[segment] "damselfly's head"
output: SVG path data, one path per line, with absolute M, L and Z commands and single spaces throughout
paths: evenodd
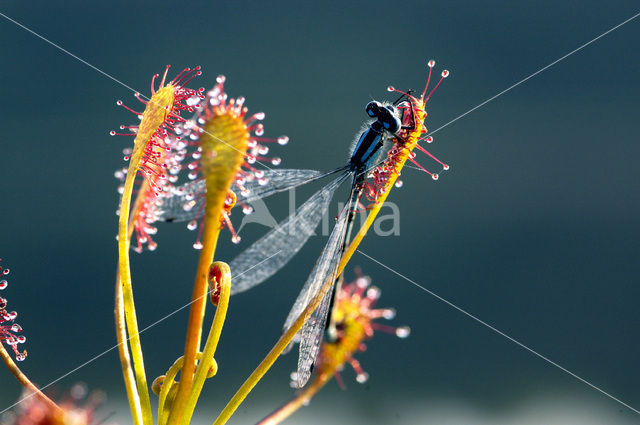
M 395 134 L 394 145 L 389 151 L 385 160 L 382 164 L 372 171 L 370 180 L 366 186 L 366 193 L 368 198 L 377 203 L 382 195 L 388 192 L 389 188 L 394 184 L 398 187 L 402 186 L 402 181 L 398 179 L 407 160 L 412 163 L 413 167 L 430 175 L 433 180 L 439 180 L 439 173 L 429 170 L 415 160 L 416 154 L 413 149 L 418 149 L 442 167 L 442 171 L 449 170 L 449 165 L 441 161 L 419 144 L 419 142 L 431 143 L 435 140 L 431 135 L 427 135 L 427 128 L 425 124 L 425 118 L 427 117 L 426 104 L 439 86 L 451 73 L 446 69 L 441 72 L 439 81 L 429 92 L 429 86 L 435 61 L 430 59 L 427 64 L 428 68 L 428 77 L 423 91 L 419 97 L 413 90 L 401 91 L 392 86 L 387 87 L 388 92 L 400 93 L 400 97 L 392 104 L 398 112 L 400 127 Z
M 393 134 L 395 134 L 401 129 L 401 121 L 399 111 L 392 105 L 386 105 L 376 101 L 373 101 L 366 104 L 365 111 L 369 117 L 376 118 L 383 128 Z

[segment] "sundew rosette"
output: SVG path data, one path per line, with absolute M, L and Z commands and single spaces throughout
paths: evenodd
M 394 334 L 400 338 L 405 338 L 409 336 L 410 330 L 408 326 L 395 327 L 379 323 L 378 319 L 392 320 L 395 316 L 395 310 L 391 308 L 377 308 L 376 304 L 381 294 L 380 289 L 371 285 L 371 279 L 366 276 L 361 276 L 357 270 L 358 275 L 355 280 L 342 286 L 337 296 L 334 308 L 334 316 L 338 332 L 336 340 L 332 342 L 323 341 L 319 354 L 316 360 L 312 379 L 308 386 L 298 392 L 294 398 L 258 423 L 262 425 L 274 425 L 280 423 L 302 406 L 307 405 L 313 396 L 327 383 L 334 377 L 341 388 L 346 389 L 342 376 L 345 366 L 349 365 L 355 374 L 355 378 L 358 383 L 366 383 L 370 375 L 365 371 L 356 357 L 357 353 L 366 351 L 365 343 L 372 338 L 377 331 Z M 291 386 L 296 388 L 298 381 L 297 371 L 291 374 Z

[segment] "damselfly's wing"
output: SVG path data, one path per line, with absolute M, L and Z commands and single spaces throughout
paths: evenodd
M 270 196 L 277 193 L 291 189 L 344 170 L 346 168 L 342 167 L 337 169 L 326 172 L 302 169 L 268 170 L 264 171 L 264 177 L 243 183 L 244 190 L 242 190 L 234 184 L 231 189 L 237 194 L 238 202 L 247 203 Z
M 177 187 L 172 187 L 166 192 L 161 192 L 156 201 L 157 208 L 153 218 L 155 221 L 178 222 L 188 221 L 202 217 L 204 210 L 205 199 L 204 195 L 206 188 L 204 180 L 200 179 L 195 181 L 189 182 Z
M 313 366 L 316 361 L 324 335 L 329 309 L 334 292 L 330 289 L 324 297 L 319 305 L 309 318 L 305 322 L 300 332 L 300 342 L 298 364 L 296 375 L 296 382 L 297 388 L 302 388 L 308 381 L 311 375 Z
M 232 279 L 231 294 L 236 294 L 247 290 L 261 283 L 286 265 L 291 259 L 302 247 L 313 233 L 328 208 L 329 203 L 336 189 L 351 173 L 345 173 L 337 178 L 314 194 L 291 215 L 246 249 L 229 263 L 233 277 Z
M 331 275 L 336 273 L 340 257 L 346 222 L 350 205 L 345 205 L 320 256 L 316 262 L 313 268 L 289 313 L 283 327 L 283 331 L 287 331 L 299 315 L 307 306 L 311 300 L 318 292 L 325 280 Z
M 236 195 L 238 203 L 247 203 L 284 191 L 300 186 L 338 171 L 323 172 L 314 170 L 294 169 L 280 169 L 276 170 L 265 170 L 263 176 L 243 183 L 243 191 L 234 183 L 232 189 Z M 157 203 L 158 207 L 154 217 L 155 221 L 164 221 L 175 222 L 188 221 L 200 218 L 204 214 L 205 196 L 206 187 L 204 180 L 200 179 L 195 181 L 186 183 L 180 186 L 173 187 L 159 196 Z
M 341 255 L 347 217 L 351 206 L 349 204 L 344 207 L 322 252 L 296 300 L 285 322 L 284 331 L 288 330 L 311 301 L 319 292 L 325 282 L 330 279 L 333 285 L 337 277 L 337 271 Z M 300 334 L 300 350 L 297 376 L 299 388 L 303 386 L 309 379 L 312 366 L 317 356 L 325 326 L 332 293 L 330 288 L 318 308 L 306 319 Z

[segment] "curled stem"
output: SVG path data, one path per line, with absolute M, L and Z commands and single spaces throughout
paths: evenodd
M 31 392 L 32 396 L 36 397 L 44 403 L 50 409 L 55 412 L 56 416 L 63 418 L 65 414 L 64 410 L 38 389 L 19 368 L 15 363 L 3 345 L 0 343 L 0 356 L 5 364 L 21 385 Z
M 170 391 L 174 386 L 174 381 L 177 374 L 181 369 L 184 363 L 184 356 L 180 356 L 169 369 L 166 374 L 159 394 L 158 411 L 158 425 L 164 425 L 168 419 L 165 414 L 165 408 L 167 397 Z
M 217 282 L 212 282 L 212 284 L 216 284 L 219 289 L 218 302 L 214 318 L 200 361 L 196 370 L 195 376 L 191 391 L 183 418 L 182 423 L 189 424 L 206 378 L 210 376 L 209 371 L 214 361 L 214 357 L 226 316 L 229 301 L 231 282 L 231 272 L 229 266 L 223 262 L 214 262 L 211 266 L 212 271 L 215 270 L 219 271 L 219 276 L 214 276 Z
M 162 383 L 159 394 L 158 413 L 158 425 L 165 425 L 168 419 L 167 415 L 164 413 L 171 409 L 166 409 L 167 405 L 167 400 L 173 389 L 174 395 L 177 390 L 175 378 L 182 368 L 184 363 L 184 356 L 177 359 L 167 372 Z M 217 365 L 214 359 L 209 365 L 210 373 L 207 374 L 207 378 L 214 376 L 217 372 Z M 201 360 L 202 353 L 197 353 L 197 359 Z
M 185 345 L 184 362 L 177 394 L 171 410 L 168 423 L 172 425 L 177 425 L 181 423 L 187 406 L 192 387 L 195 369 L 196 355 L 199 351 L 202 331 L 202 325 L 206 307 L 207 296 L 207 279 L 217 243 L 218 236 L 220 231 L 219 214 L 215 215 L 207 215 L 204 224 L 203 245 L 197 269 L 193 292 Z M 213 210 L 221 211 L 223 198 L 220 202 L 220 208 Z

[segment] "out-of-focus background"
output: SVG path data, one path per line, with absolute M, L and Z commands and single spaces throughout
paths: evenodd
M 640 232 L 638 101 L 640 97 L 640 22 L 638 18 L 436 133 L 431 151 L 452 166 L 437 182 L 415 170 L 404 170 L 404 185 L 389 196 L 401 209 L 400 236 L 366 238 L 361 250 L 633 406 L 640 409 L 638 320 Z M 245 95 L 251 111 L 266 111 L 266 135 L 288 134 L 292 142 L 271 152 L 283 158 L 282 167 L 330 169 L 346 162 L 348 147 L 365 118 L 363 107 L 370 99 L 393 100 L 384 88 L 419 89 L 424 85 L 428 58 L 437 60 L 436 70 L 449 69 L 452 73 L 429 103 L 427 126 L 434 130 L 640 11 L 636 2 L 421 2 L 206 2 L 67 2 L 61 3 L 3 1 L 0 11 L 128 85 L 148 95 L 150 78 L 168 63 L 176 67 L 202 65 L 204 74 L 190 85 L 212 87 L 218 74 L 226 74 L 229 96 Z M 134 118 L 115 104 L 117 98 L 135 106 L 133 93 L 0 16 L 0 97 L 2 101 L 0 148 L 0 258 L 12 270 L 5 296 L 25 330 L 29 358 L 20 366 L 42 386 L 113 346 L 113 291 L 116 261 L 117 182 L 113 175 L 130 140 L 107 133 Z M 408 424 L 638 424 L 640 416 L 357 253 L 347 274 L 358 264 L 383 291 L 379 305 L 397 308 L 396 325 L 411 325 L 412 335 L 405 340 L 379 333 L 357 357 L 371 377 L 365 385 L 355 383 L 353 371 L 345 370 L 346 392 L 332 382 L 289 423 Z M 220 371 L 203 392 L 197 423 L 208 424 L 276 341 L 289 308 L 327 238 L 317 236 L 278 275 L 256 289 L 233 298 L 217 357 Z M 146 326 L 188 302 L 198 253 L 191 248 L 195 235 L 181 224 L 160 225 L 157 251 L 131 257 L 140 327 Z M 117 353 L 114 349 L 51 387 L 60 395 L 79 380 L 110 397 L 98 416 L 130 424 Z M 238 411 L 231 423 L 253 423 L 292 396 L 288 375 L 296 366 L 295 353 L 281 358 Z M 149 379 L 164 373 L 182 351 L 187 309 L 142 334 Z M 243 246 L 234 246 L 224 231 L 217 258 L 227 261 L 268 228 L 252 223 L 243 230 Z M 21 390 L 7 371 L 0 369 L 0 410 L 15 402 Z M 282 195 L 266 202 L 277 221 L 288 213 L 288 198 Z M 298 204 L 318 186 L 298 190 Z M 425 166 L 435 168 L 425 155 L 417 155 Z M 241 212 L 232 217 L 239 226 Z

